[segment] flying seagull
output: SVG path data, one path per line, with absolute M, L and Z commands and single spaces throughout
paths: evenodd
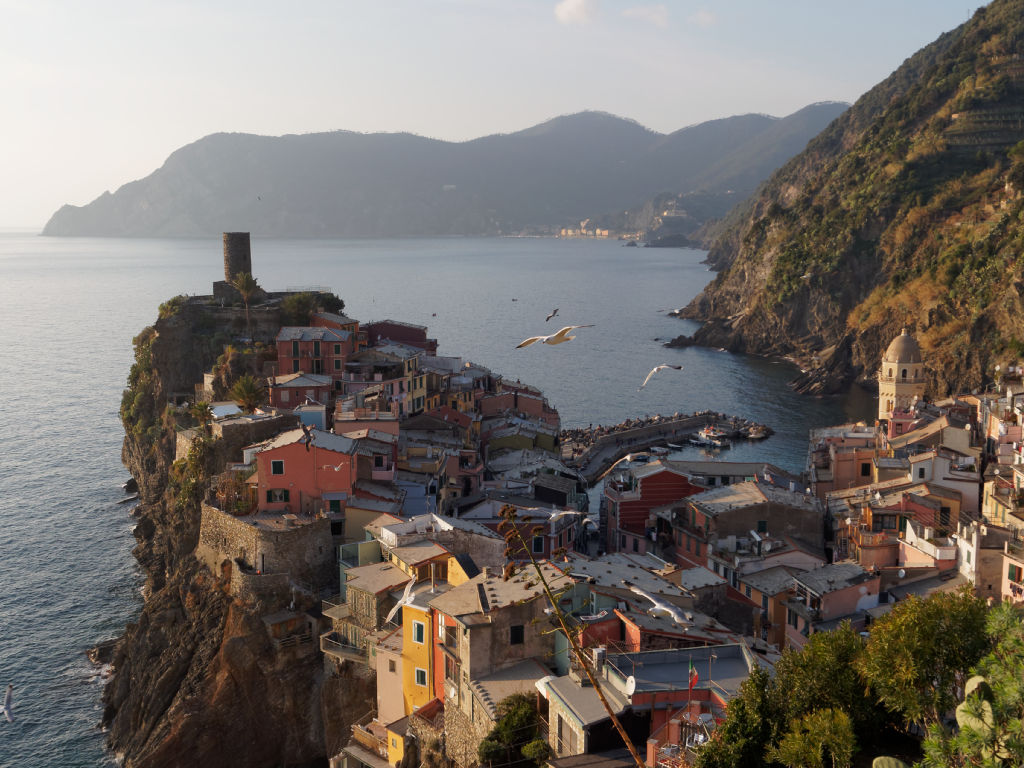
M 8 722 L 13 723 L 14 721 L 12 713 L 12 700 L 13 684 L 8 684 L 3 705 L 0 709 Z
M 522 348 L 533 344 L 539 342 L 551 345 L 559 344 L 573 339 L 576 337 L 568 334 L 572 331 L 579 328 L 593 327 L 593 325 L 578 325 L 564 327 L 555 333 L 545 336 L 536 336 L 528 338 L 516 346 L 516 348 Z
M 675 606 L 635 586 L 632 585 L 628 587 L 632 592 L 649 601 L 653 604 L 649 611 L 652 614 L 657 612 L 666 613 L 678 624 L 689 624 L 682 610 Z
M 571 509 L 567 509 L 558 512 L 550 517 L 550 522 L 553 522 L 563 517 L 572 515 L 573 516 L 581 516 L 584 514 L 577 510 Z
M 662 370 L 672 368 L 670 369 L 680 370 L 684 367 L 682 365 L 660 364 L 653 368 L 647 375 L 643 382 L 638 389 L 638 391 L 642 390 L 655 374 Z
M 300 423 L 300 425 L 304 434 L 302 441 L 306 447 L 306 451 L 309 452 L 311 444 L 313 440 L 313 436 L 312 431 L 310 427 L 304 423 Z
M 558 308 L 554 308 L 548 316 L 546 317 L 545 322 L 549 321 L 558 314 L 559 309 Z
M 390 623 L 401 607 L 412 603 L 412 594 L 415 583 L 415 579 L 410 579 L 406 586 L 402 597 L 391 610 L 385 619 L 385 623 Z

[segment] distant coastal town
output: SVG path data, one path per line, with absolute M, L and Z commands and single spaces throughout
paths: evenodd
M 765 462 L 728 462 L 729 441 L 770 439 L 771 427 L 734 415 L 707 412 L 650 416 L 618 424 L 562 429 L 559 414 L 538 389 L 456 356 L 444 356 L 428 328 L 393 318 L 364 323 L 346 315 L 338 297 L 317 291 L 269 295 L 253 277 L 248 233 L 224 233 L 224 277 L 207 296 L 178 297 L 160 309 L 168 328 L 192 310 L 231 318 L 218 359 L 188 391 L 166 391 L 175 442 L 171 484 L 179 503 L 199 511 L 193 563 L 236 609 L 256 618 L 282 669 L 313 663 L 323 677 L 374 692 L 364 700 L 345 702 L 349 716 L 325 754 L 332 768 L 548 765 L 552 768 L 723 765 L 722 750 L 737 749 L 736 729 L 755 689 L 793 678 L 801 651 L 850 638 L 866 683 L 855 687 L 871 717 L 839 716 L 845 705 L 810 703 L 792 722 L 828 711 L 851 741 L 869 720 L 894 737 L 882 744 L 821 742 L 818 755 L 886 754 L 914 759 L 926 726 L 949 719 L 981 654 L 965 655 L 948 695 L 930 709 L 900 703 L 873 662 L 901 612 L 944 600 L 977 607 L 1024 604 L 1024 369 L 1013 364 L 996 373 L 997 389 L 936 400 L 928 394 L 922 349 L 909 329 L 893 339 L 878 364 L 878 420 L 816 429 L 809 434 L 806 467 L 798 474 Z M 140 436 L 147 427 L 126 395 L 126 426 Z M 702 460 L 672 459 L 679 447 L 693 443 L 707 449 Z M 784 719 L 771 749 L 782 750 L 792 725 Z

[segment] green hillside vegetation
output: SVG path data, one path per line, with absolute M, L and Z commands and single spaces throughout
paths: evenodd
M 723 272 L 687 310 L 689 316 L 713 321 L 698 332 L 698 340 L 749 352 L 794 355 L 818 370 L 817 391 L 835 390 L 853 375 L 871 376 L 887 343 L 904 325 L 917 333 L 932 374 L 934 395 L 978 387 L 996 362 L 1024 355 L 1021 304 L 1024 189 L 1024 8 L 1022 0 L 999 0 L 977 12 L 971 21 L 925 48 L 862 98 L 768 181 L 755 198 L 734 212 L 708 257 Z
M 842 768 L 866 764 L 864 759 L 889 754 L 930 768 L 973 765 L 1016 766 L 1024 764 L 1024 743 L 1019 735 L 1024 706 L 1024 628 L 1018 608 L 1005 603 L 990 609 L 967 588 L 955 593 L 940 593 L 926 599 L 910 597 L 872 625 L 866 640 L 847 623 L 835 631 L 812 634 L 802 651 L 786 651 L 772 674 L 756 668 L 729 705 L 727 717 L 698 754 L 696 768 L 773 768 L 780 765 L 789 768 Z M 972 675 L 986 675 L 990 683 L 988 711 L 969 692 L 967 705 L 960 704 Z M 928 727 L 923 744 L 908 735 L 911 724 Z M 1002 751 L 1000 761 L 980 762 L 976 759 L 995 746 Z M 953 729 L 949 724 L 954 711 L 974 728 Z M 968 722 L 964 710 L 980 716 Z

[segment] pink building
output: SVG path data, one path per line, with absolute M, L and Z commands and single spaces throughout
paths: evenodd
M 270 402 L 273 407 L 281 409 L 292 409 L 308 400 L 325 405 L 329 402 L 332 395 L 333 385 L 330 376 L 314 374 L 294 373 L 274 376 L 269 394 Z
M 802 648 L 810 634 L 820 631 L 827 631 L 837 628 L 842 621 L 849 620 L 855 628 L 862 628 L 865 624 L 866 611 L 879 605 L 880 575 L 870 573 L 855 562 L 843 562 L 824 566 L 815 570 L 793 575 L 794 595 L 787 603 L 786 643 L 789 647 Z
M 336 389 L 340 389 L 346 361 L 357 349 L 357 337 L 352 332 L 320 327 L 282 327 L 275 340 L 278 357 L 277 371 L 280 375 L 304 373 L 330 376 Z
M 425 350 L 431 355 L 435 355 L 437 350 L 437 340 L 427 337 L 428 327 L 392 320 L 386 319 L 365 324 L 363 327 L 368 343 L 373 346 L 386 340 L 416 347 Z

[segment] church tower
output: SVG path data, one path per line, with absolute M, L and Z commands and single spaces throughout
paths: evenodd
M 919 343 L 905 329 L 892 341 L 883 356 L 881 368 L 878 373 L 879 391 L 878 419 L 888 421 L 892 418 L 894 413 L 909 411 L 917 400 L 923 397 L 925 390 L 924 368 Z

